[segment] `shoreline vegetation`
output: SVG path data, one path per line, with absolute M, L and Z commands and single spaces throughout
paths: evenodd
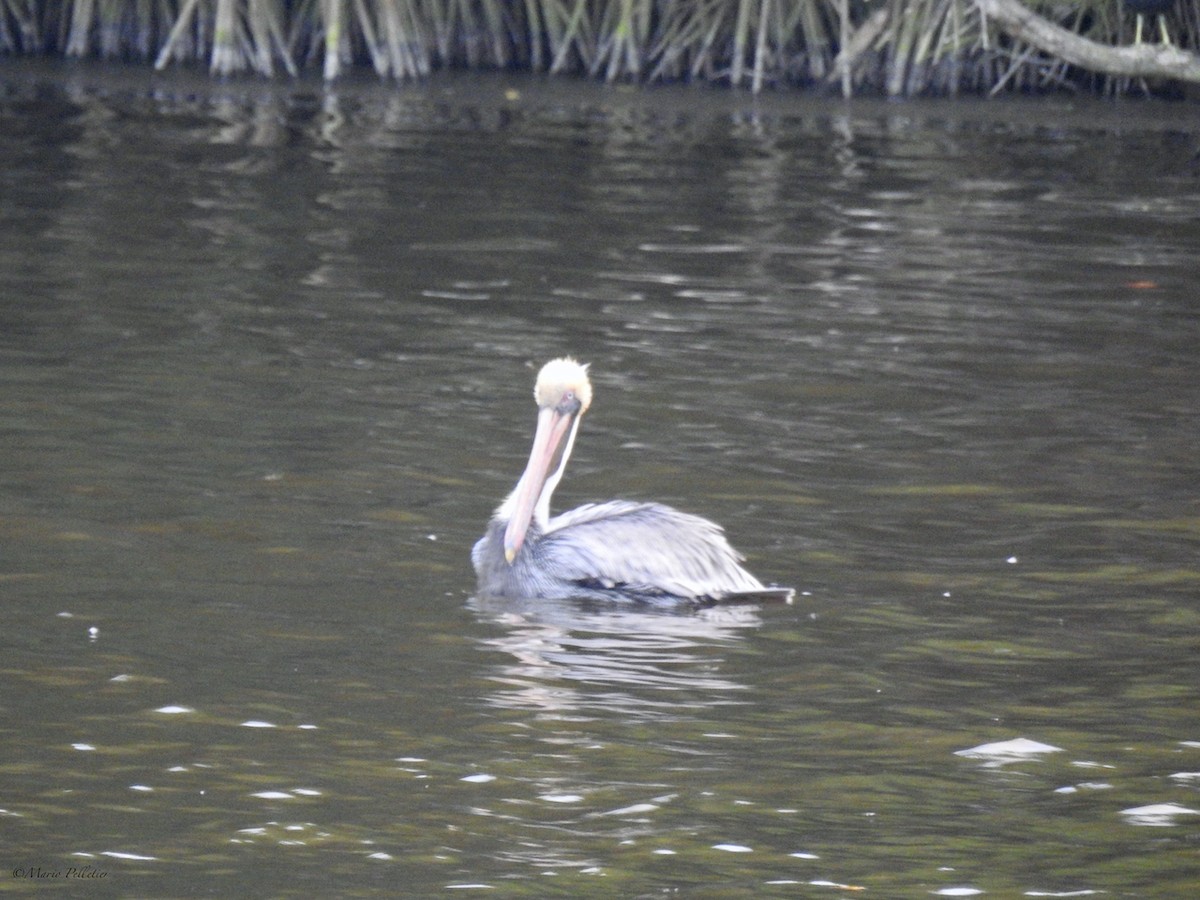
M 268 78 L 318 68 L 329 81 L 360 67 L 371 67 L 382 79 L 420 79 L 439 69 L 497 69 L 580 76 L 614 82 L 694 82 L 723 84 L 755 92 L 782 87 L 817 88 L 844 95 L 903 96 L 1072 91 L 1114 96 L 1175 90 L 1200 80 L 1200 5 L 1192 0 L 1163 0 L 1165 14 L 1144 13 L 1141 42 L 1134 40 L 1138 16 L 1128 0 L 0 0 L 0 56 L 23 54 L 144 61 L 158 67 L 203 64 L 217 77 L 251 72 Z

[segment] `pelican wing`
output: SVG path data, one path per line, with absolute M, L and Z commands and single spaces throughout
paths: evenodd
M 582 586 L 651 596 L 672 595 L 685 598 L 716 599 L 732 593 L 762 591 L 764 586 L 740 565 L 741 556 L 728 544 L 720 527 L 711 521 L 660 504 L 623 501 L 585 505 L 549 520 L 538 549 L 539 561 L 556 577 Z

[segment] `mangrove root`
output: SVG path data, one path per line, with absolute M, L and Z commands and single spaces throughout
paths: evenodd
M 1117 47 L 1096 43 L 1052 23 L 1033 12 L 1017 0 L 975 0 L 984 15 L 997 23 L 1012 36 L 1027 43 L 1053 57 L 1088 70 L 1122 76 L 1166 78 L 1200 83 L 1200 56 L 1168 44 L 1152 45 L 1145 44 Z

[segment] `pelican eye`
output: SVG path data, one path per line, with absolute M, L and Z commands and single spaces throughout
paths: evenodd
M 575 414 L 581 409 L 582 405 L 574 390 L 569 390 L 564 392 L 556 406 L 557 411 L 566 414 Z

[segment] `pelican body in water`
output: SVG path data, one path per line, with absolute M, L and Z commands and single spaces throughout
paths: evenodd
M 475 544 L 472 555 L 480 592 L 489 596 L 559 599 L 578 598 L 705 603 L 749 599 L 791 599 L 792 589 L 765 586 L 739 563 L 742 558 L 727 542 L 718 524 L 661 504 L 619 500 L 585 505 L 551 518 L 550 499 L 563 474 L 584 413 L 589 408 L 593 394 L 586 367 L 567 357 L 545 363 L 537 378 L 534 395 L 538 408 L 537 426 L 529 461 L 515 489 L 496 510 L 483 537 Z

